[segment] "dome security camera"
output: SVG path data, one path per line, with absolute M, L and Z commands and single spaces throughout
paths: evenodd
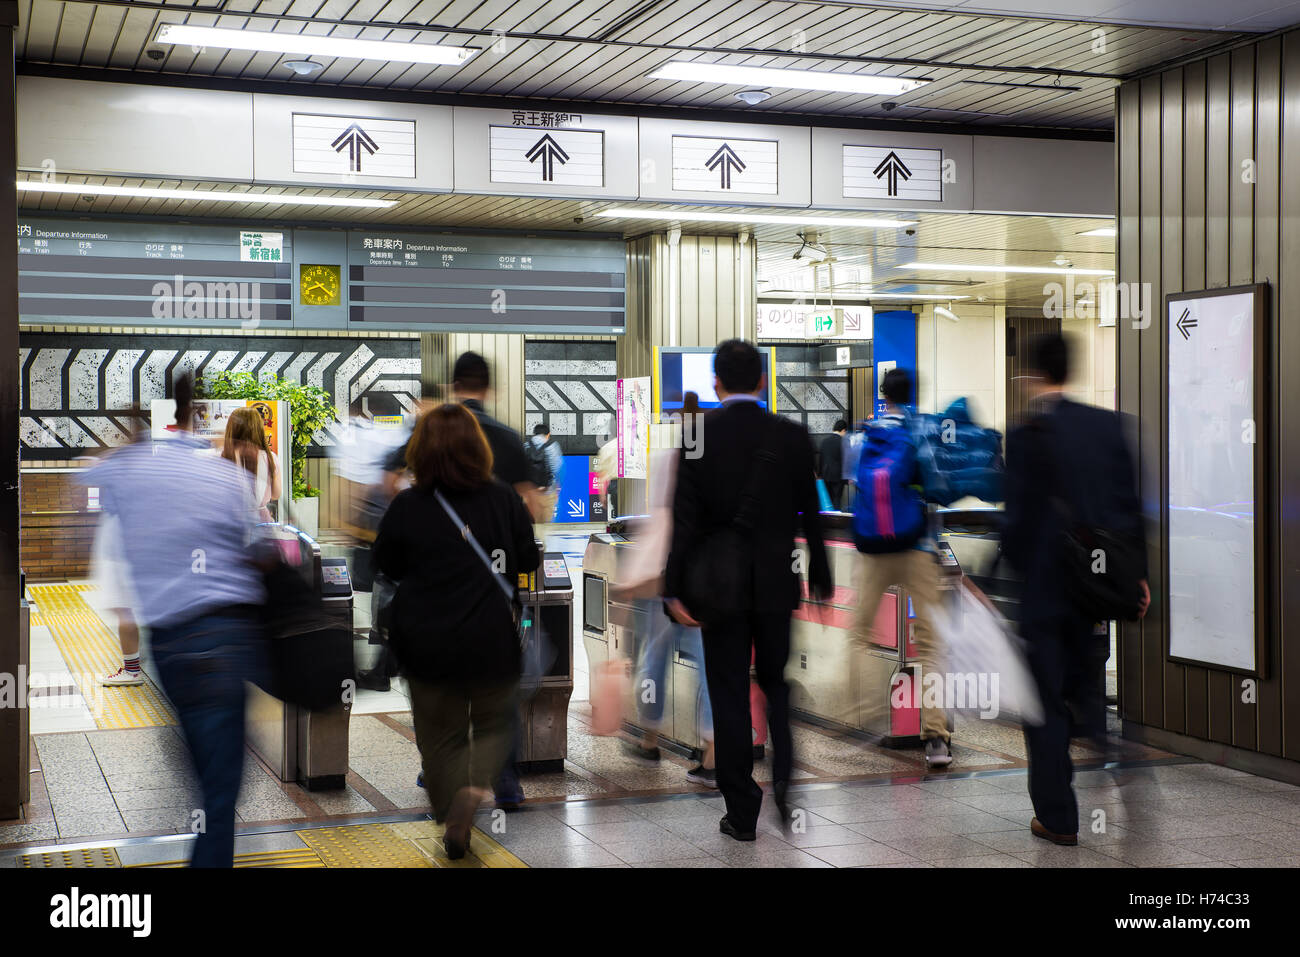
M 907 228 L 904 233 L 908 236 L 915 236 L 917 231 L 913 228 Z
M 888 112 L 892 111 L 897 108 L 897 103 L 892 101 L 888 101 L 881 104 L 882 109 Z
M 585 221 L 583 216 L 579 215 L 573 217 L 573 222 L 580 225 Z

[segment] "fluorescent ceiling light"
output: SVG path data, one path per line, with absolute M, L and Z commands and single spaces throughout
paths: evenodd
M 367 40 L 284 32 L 218 28 L 180 24 L 165 24 L 159 30 L 155 39 L 158 43 L 312 56 L 327 56 L 354 59 L 460 66 L 478 52 L 471 48 L 386 40 Z
M 971 298 L 967 296 L 957 296 L 926 294 L 900 293 L 875 293 L 858 290 L 851 294 L 852 298 L 867 301 L 878 299 L 885 299 L 909 301 L 940 300 L 950 302 Z M 759 297 L 789 299 L 802 295 L 806 297 L 812 294 L 813 290 L 775 290 L 758 293 Z M 828 296 L 833 290 L 823 288 L 816 290 L 817 296 Z M 837 291 L 836 296 L 840 297 Z
M 603 209 L 595 214 L 601 217 L 692 222 L 750 224 L 769 224 L 799 226 L 809 225 L 852 226 L 867 228 L 899 228 L 916 225 L 916 221 L 855 217 L 835 218 L 823 216 L 783 216 L 767 214 L 735 214 L 672 210 L 652 210 L 624 207 Z
M 1117 227 L 1100 227 L 1087 231 L 1082 232 L 1077 235 L 1091 237 L 1114 238 L 1117 234 Z
M 739 85 L 750 87 L 769 87 L 842 93 L 855 93 L 869 96 L 902 94 L 926 84 L 930 80 L 877 75 L 781 68 L 736 66 L 723 64 L 679 61 L 670 61 L 648 74 L 651 79 Z
M 199 201 L 229 202 L 262 205 L 293 205 L 385 209 L 397 205 L 398 201 L 314 195 L 305 195 L 270 192 L 259 193 L 251 192 L 225 191 L 60 183 L 49 183 L 34 181 L 18 181 L 16 185 L 19 192 L 36 192 L 104 196 L 118 196 Z
M 954 272 L 1049 274 L 1092 275 L 1113 275 L 1113 270 L 1105 269 L 1093 269 L 1053 266 L 1023 266 L 952 264 L 921 262 L 914 262 L 896 268 Z

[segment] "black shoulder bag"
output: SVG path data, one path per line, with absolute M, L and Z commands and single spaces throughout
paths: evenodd
M 759 492 L 777 458 L 773 445 L 778 433 L 773 423 L 768 423 L 769 434 L 757 453 L 757 462 L 741 494 L 737 511 L 731 523 L 708 534 L 686 559 L 681 599 L 692 616 L 704 625 L 713 625 L 737 616 L 752 607 L 754 598 L 752 533 L 758 519 Z
M 1062 523 L 1059 551 L 1066 595 L 1074 606 L 1094 621 L 1136 620 L 1141 606 L 1141 584 L 1145 545 L 1141 539 L 1107 526 L 1082 521 L 1066 496 L 1071 485 L 1059 450 L 1056 429 L 1045 424 L 1057 477 L 1056 492 L 1049 497 Z

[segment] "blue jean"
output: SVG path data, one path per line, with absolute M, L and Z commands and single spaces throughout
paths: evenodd
M 637 600 L 637 629 L 641 639 L 638 644 L 638 665 L 634 690 L 641 724 L 649 730 L 657 730 L 663 719 L 664 697 L 662 693 L 673 651 L 677 650 L 696 663 L 699 673 L 699 690 L 696 705 L 697 726 L 700 736 L 707 741 L 713 739 L 713 723 L 711 705 L 704 673 L 704 656 L 701 629 L 687 627 L 674 622 L 666 615 L 662 599 Z
M 255 680 L 265 668 L 259 623 L 253 614 L 220 609 L 189 621 L 151 629 L 153 653 L 165 693 L 175 707 L 202 791 L 203 812 L 191 861 L 193 867 L 233 867 L 234 826 L 244 753 L 245 681 Z

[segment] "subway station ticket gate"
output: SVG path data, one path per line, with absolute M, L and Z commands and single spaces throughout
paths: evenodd
M 520 698 L 520 747 L 516 763 L 521 770 L 531 772 L 561 772 L 567 755 L 567 715 L 573 688 L 573 612 L 574 590 L 563 553 L 543 551 L 541 565 L 537 571 L 521 578 L 521 598 L 523 607 L 522 640 L 525 662 Z
M 316 712 L 283 702 L 250 683 L 246 711 L 247 740 L 253 750 L 282 781 L 303 783 L 310 791 L 344 788 L 348 767 L 350 700 Z M 277 542 L 286 561 L 300 569 L 321 598 L 325 613 L 351 632 L 353 616 L 353 592 L 345 558 L 322 558 L 320 545 L 306 533 L 290 525 L 272 525 L 270 533 Z

